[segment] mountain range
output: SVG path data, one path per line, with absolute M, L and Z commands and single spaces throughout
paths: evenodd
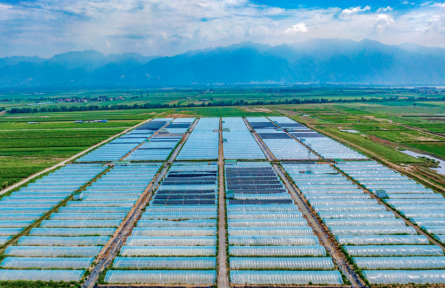
M 445 85 L 445 49 L 427 47 L 410 43 L 395 45 L 386 45 L 377 41 L 365 39 L 359 42 L 342 39 L 317 39 L 297 43 L 274 46 L 245 42 L 229 46 L 190 51 L 183 54 L 170 57 L 154 56 L 143 56 L 137 53 L 111 54 L 107 56 L 94 50 L 72 52 L 60 54 L 48 59 L 37 57 L 20 56 L 0 58 L 0 87 L 118 87 L 226 84 L 269 83 L 297 84 L 303 83 L 326 84 L 330 83 L 364 85 Z

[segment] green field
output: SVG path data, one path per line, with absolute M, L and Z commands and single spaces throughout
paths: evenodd
M 20 114 L 12 116 L 8 114 L 3 115 L 0 120 L 0 190 L 17 182 L 22 179 L 62 161 L 133 126 L 167 110 L 161 110 L 155 112 L 148 110 L 104 111 L 52 113 Z M 78 119 L 90 121 L 96 119 L 107 119 L 108 123 L 73 123 Z M 39 124 L 27 124 L 28 121 L 37 121 Z
M 0 100 L 7 111 L 0 114 L 0 160 L 3 164 L 0 170 L 0 184 L 2 188 L 67 158 L 126 129 L 154 116 L 163 117 L 248 117 L 286 115 L 302 123 L 312 125 L 375 153 L 394 163 L 421 163 L 422 161 L 399 152 L 398 149 L 409 149 L 445 159 L 444 147 L 445 139 L 439 135 L 445 133 L 445 104 L 442 93 L 425 96 L 417 91 L 406 89 L 371 89 L 287 87 L 257 87 L 253 88 L 207 88 L 143 89 L 88 90 L 40 92 L 6 92 L 0 93 Z M 59 109 L 80 108 L 93 110 L 85 111 L 14 113 L 7 112 L 14 108 L 31 108 L 37 110 L 54 106 Z M 148 103 L 152 105 L 166 105 L 170 108 L 134 109 Z M 77 120 L 89 121 L 107 119 L 108 123 L 73 123 Z M 88 102 L 56 102 L 61 99 L 84 100 Z M 360 134 L 350 134 L 339 130 L 348 129 L 358 130 Z M 54 102 L 58 103 L 31 105 L 37 103 Z M 39 124 L 27 124 L 35 121 Z M 254 103 L 263 105 L 250 105 Z

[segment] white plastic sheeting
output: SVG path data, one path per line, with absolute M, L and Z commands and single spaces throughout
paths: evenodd
M 429 233 L 437 235 L 445 235 L 445 226 L 420 226 L 424 229 Z
M 414 271 L 410 270 L 402 271 L 391 271 L 387 270 L 375 271 L 366 271 L 368 270 L 362 272 L 371 284 L 408 284 L 412 283 L 417 284 L 445 284 L 445 270 L 428 270 L 420 271 L 418 270 Z
M 338 236 L 336 237 L 340 245 L 387 245 L 420 244 L 429 244 L 428 240 L 425 236 L 421 235 L 379 235 L 375 236 Z
M 308 226 L 307 221 L 306 219 L 292 220 L 243 220 L 237 219 L 233 220 L 233 219 L 227 221 L 230 228 L 231 227 L 284 227 L 304 227 Z
M 116 257 L 113 264 L 113 268 L 138 269 L 181 269 L 196 270 L 216 269 L 216 257 Z
M 207 212 L 211 212 L 216 213 L 217 211 L 217 207 L 215 206 L 175 206 L 173 207 L 147 207 L 146 212 L 143 214 L 148 214 L 153 213 L 155 216 L 155 214 L 164 213 L 178 213 L 197 212 L 201 212 L 199 213 Z
M 382 245 L 378 246 L 344 246 L 348 254 L 352 256 L 443 256 L 444 254 L 440 247 L 433 245 Z
M 82 257 L 92 257 L 97 256 L 100 252 L 102 248 L 101 246 L 83 247 L 50 247 L 28 246 L 9 246 L 4 253 L 6 255 L 26 257 Z
M 126 246 L 216 246 L 217 241 L 216 236 L 192 237 L 149 237 L 129 236 L 126 242 Z
M 394 206 L 397 210 L 405 212 L 412 211 L 441 211 L 441 212 L 445 211 L 445 206 L 437 205 L 394 205 Z
M 126 217 L 126 213 L 68 213 L 56 213 L 51 215 L 50 219 L 53 220 L 122 220 Z
M 75 228 L 104 227 L 116 227 L 116 228 L 120 225 L 122 221 L 120 220 L 79 220 L 81 221 L 75 220 L 43 220 L 40 227 L 62 227 L 60 228 L 67 227 Z
M 0 244 L 4 244 L 5 243 L 13 237 L 11 236 L 0 236 Z
M 445 235 L 434 235 L 435 238 L 441 242 L 445 242 Z
M 129 257 L 134 256 L 216 256 L 216 246 L 174 246 L 170 247 L 166 246 L 165 247 L 153 246 L 147 246 L 143 247 L 137 246 L 123 246 L 120 251 L 120 255 Z
M 232 213 L 227 213 L 227 218 L 230 219 L 278 219 L 282 220 L 287 219 L 302 219 L 303 217 L 301 212 L 278 213 L 276 212 L 244 212 L 246 213 L 240 212 L 230 212 Z
M 415 223 L 420 226 L 445 226 L 445 218 L 411 218 L 411 220 Z
M 319 216 L 324 219 L 375 219 L 384 218 L 388 219 L 395 218 L 394 214 L 391 212 L 318 212 Z
M 312 206 L 328 205 L 329 206 L 340 206 L 344 204 L 345 204 L 345 200 L 313 200 L 309 201 Z M 356 206 L 360 205 L 361 206 L 378 205 L 378 204 L 377 200 L 373 199 L 366 199 L 362 200 L 349 200 L 346 202 L 348 205 L 352 205 Z
M 231 205 L 227 207 L 227 210 L 228 214 L 237 213 L 263 212 L 297 212 L 299 211 L 298 206 L 294 205 L 281 206 L 277 205 Z
M 393 226 L 391 227 L 398 226 L 405 226 L 405 224 L 403 220 L 399 219 L 386 219 L 364 220 L 345 220 L 328 219 L 324 220 L 325 224 L 330 227 L 352 227 L 373 226 L 388 226 L 386 227 Z
M 445 269 L 445 257 L 354 257 L 353 259 L 359 268 L 368 270 L 397 269 Z
M 78 228 L 74 229 L 68 228 L 33 228 L 30 233 L 30 235 L 39 236 L 93 236 L 97 235 L 104 236 L 109 236 L 113 235 L 117 228 Z
M 135 236 L 174 236 L 178 237 L 187 236 L 216 236 L 216 228 L 159 228 L 134 228 L 132 235 Z
M 255 235 L 276 236 L 280 235 L 285 236 L 306 236 L 313 235 L 312 229 L 308 227 L 286 228 L 232 228 L 228 227 L 228 234 L 233 236 L 244 235 Z
M 402 213 L 405 217 L 410 218 L 445 218 L 445 211 L 402 211 Z
M 149 212 L 151 213 L 144 213 L 141 218 L 141 219 L 146 220 L 174 220 L 195 219 L 216 219 L 217 217 L 217 213 L 215 212 L 199 212 L 201 213 L 192 212 L 188 213 L 184 212 L 180 213 L 176 212 L 166 213 L 155 213 Z
M 86 269 L 90 266 L 94 259 L 95 258 L 42 258 L 34 257 L 30 258 L 20 257 L 7 257 L 2 261 L 0 265 L 4 268 L 16 268 L 20 269 L 27 268 L 33 268 L 37 267 L 45 269 Z
M 83 270 L 51 270 L 47 271 L 43 270 L 6 270 L 0 269 L 0 279 L 4 281 L 14 281 L 18 280 L 37 281 L 63 281 L 67 282 L 72 281 L 79 281 L 83 275 L 85 271 Z
M 406 234 L 413 235 L 417 234 L 416 230 L 412 227 L 402 226 L 398 226 L 394 227 L 331 227 L 329 228 L 333 235 L 339 236 L 344 235 L 355 235 L 359 236 L 368 235 L 385 235 Z
M 173 221 L 151 220 L 142 220 L 138 221 L 137 226 L 140 227 L 166 228 L 167 227 L 216 227 L 217 225 L 217 221 L 216 219 L 213 219 L 209 220 L 193 220 Z
M 15 235 L 21 232 L 24 228 L 3 228 L 1 229 L 0 230 L 0 236 L 8 236 Z
M 300 257 L 296 258 L 286 257 L 267 257 L 263 258 L 253 257 L 231 257 L 230 260 L 230 268 L 233 270 L 273 270 L 277 269 L 290 270 L 334 270 L 334 265 L 332 259 L 328 257 Z
M 280 246 L 299 246 L 314 245 L 318 245 L 319 243 L 318 237 L 314 236 L 229 236 L 228 239 L 229 245 L 242 246 L 265 246 L 269 245 Z
M 141 283 L 146 284 L 155 284 L 160 285 L 164 284 L 181 285 L 212 285 L 216 283 L 216 271 L 201 271 L 185 270 L 177 271 L 179 270 L 172 271 L 152 270 L 150 271 L 108 271 L 105 277 L 105 282 L 110 283 L 133 284 L 137 284 Z
M 309 246 L 250 246 L 246 247 L 238 246 L 229 246 L 229 255 L 234 256 L 294 256 L 298 257 L 305 256 L 326 256 L 326 251 L 324 247 L 320 245 L 313 245 Z
M 47 246 L 92 246 L 105 245 L 111 237 L 107 236 L 101 236 L 79 237 L 49 237 L 27 236 L 23 236 L 18 240 L 17 245 L 24 245 Z
M 343 283 L 341 275 L 338 271 L 281 271 L 278 270 L 274 271 L 230 271 L 230 277 L 232 284 L 239 285 L 277 285 L 278 283 L 284 285 L 308 285 L 309 283 L 316 284 L 325 284 L 340 285 Z
M 373 205 L 371 206 L 315 206 L 313 207 L 316 212 L 385 212 L 386 208 L 382 205 Z
M 223 138 L 227 140 L 224 143 L 224 155 L 225 159 L 266 159 L 265 155 L 260 148 L 252 135 L 245 124 L 242 118 L 238 117 L 226 117 L 222 118 L 223 123 L 221 127 L 230 129 L 227 131 L 223 131 Z

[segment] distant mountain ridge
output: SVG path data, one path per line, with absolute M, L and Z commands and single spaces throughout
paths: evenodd
M 284 83 L 288 84 L 311 83 L 365 84 L 374 85 L 445 85 L 445 48 L 432 48 L 410 43 L 393 46 L 366 39 L 359 42 L 341 39 L 318 39 L 297 43 L 274 46 L 245 42 L 229 46 L 190 51 L 183 54 L 170 57 L 151 56 L 147 57 L 137 53 L 112 54 L 107 56 L 94 50 L 70 52 L 56 55 L 48 59 L 21 56 L 0 58 L 0 87 L 45 87 L 56 86 L 79 87 L 83 86 L 94 87 L 116 87 L 133 86 L 209 84 L 223 83 L 227 84 L 246 83 Z

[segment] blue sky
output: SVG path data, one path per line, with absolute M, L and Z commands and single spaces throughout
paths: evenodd
M 113 53 L 138 52 L 147 55 L 173 55 L 195 49 L 220 46 L 226 46 L 244 41 L 250 41 L 272 45 L 297 42 L 319 38 L 340 38 L 358 41 L 367 38 L 393 45 L 408 42 L 431 46 L 445 47 L 445 1 L 407 0 L 342 0 L 338 1 L 316 0 L 116 0 L 34 0 L 23 1 L 0 0 L 0 57 L 19 55 L 50 57 L 55 54 L 69 51 L 93 49 L 108 54 Z

